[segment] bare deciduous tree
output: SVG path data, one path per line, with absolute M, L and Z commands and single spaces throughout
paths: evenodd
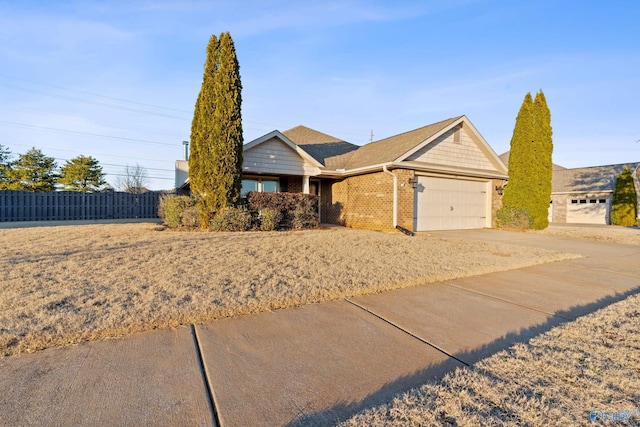
M 121 175 L 117 176 L 114 184 L 117 190 L 130 193 L 139 194 L 149 191 L 146 187 L 149 180 L 147 170 L 142 166 L 136 163 L 135 166 L 126 165 Z

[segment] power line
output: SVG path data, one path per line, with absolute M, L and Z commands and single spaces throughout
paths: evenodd
M 83 135 L 100 138 L 120 140 L 144 144 L 148 144 L 168 146 L 175 147 L 177 144 L 166 143 L 132 138 L 120 137 L 111 136 L 78 131 L 39 126 L 22 123 L 13 122 L 0 120 L 0 122 L 8 125 L 23 128 L 52 132 Z
M 98 153 L 94 152 L 90 152 L 86 155 L 97 156 L 104 156 L 109 157 L 120 158 L 131 159 L 131 156 L 125 156 L 112 154 Z M 74 150 L 58 148 L 46 147 L 38 147 L 43 150 L 62 151 L 76 153 L 78 152 L 78 150 Z M 161 162 L 165 163 L 169 160 L 165 159 L 155 159 L 136 157 L 137 160 L 142 160 L 156 162 Z M 12 143 L 11 146 L 19 146 L 31 148 L 34 144 L 26 144 Z M 3 146 L 8 146 L 9 144 L 0 141 Z
M 148 132 L 150 131 L 154 133 L 174 136 L 177 133 L 184 134 L 182 130 L 160 128 L 156 126 L 146 126 L 139 124 L 118 123 L 109 121 L 96 121 L 85 116 L 57 112 L 51 113 L 50 111 L 29 107 L 21 106 L 17 109 L 30 112 L 34 112 L 38 114 L 38 117 L 47 117 L 59 120 L 61 117 L 78 120 L 90 120 L 91 124 L 114 129 L 131 130 L 141 132 Z M 11 106 L 10 108 L 4 107 L 0 107 L 0 111 L 5 111 L 13 113 L 17 110 L 15 106 Z
M 132 104 L 150 107 L 172 111 L 187 113 L 191 113 L 188 111 L 182 110 L 169 107 L 160 106 L 151 104 L 128 100 L 120 98 L 104 95 L 98 94 L 91 92 L 74 89 L 43 83 L 2 75 L 0 77 L 22 82 L 44 86 L 72 92 L 80 93 L 118 101 Z
M 39 94 L 52 97 L 56 97 L 73 101 L 78 102 L 96 105 L 103 106 L 120 110 L 154 115 L 163 117 L 176 119 L 183 120 L 190 120 L 186 117 L 172 115 L 146 110 L 131 108 L 100 102 L 87 100 L 79 98 L 71 97 L 59 94 L 53 94 L 38 90 L 34 89 L 24 88 L 18 86 L 10 85 L 5 83 L 3 85 L 12 88 Z
M 5 75 L 0 75 L 1 78 L 33 84 L 82 94 L 89 95 L 121 102 L 183 113 L 192 114 L 192 111 L 189 111 L 147 103 L 120 98 L 99 94 L 92 92 L 79 90 L 45 83 L 32 81 Z M 37 90 L 3 83 L 6 86 L 18 89 L 60 98 L 81 102 L 98 105 L 106 106 L 111 108 L 155 115 L 182 120 L 191 120 L 187 117 L 173 116 L 161 113 L 146 110 L 134 109 L 103 103 L 65 96 L 66 95 L 53 94 Z M 280 126 L 270 123 L 258 122 L 246 119 L 242 122 L 258 125 L 267 126 L 277 130 Z M 326 132 L 361 137 L 361 133 L 355 133 L 333 129 L 333 130 L 322 129 Z M 261 130 L 260 128 L 243 126 L 248 129 Z

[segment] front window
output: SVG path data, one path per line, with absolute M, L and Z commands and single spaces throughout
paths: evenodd
M 277 179 L 273 178 L 248 178 L 242 180 L 241 197 L 246 197 L 249 192 L 278 192 L 279 187 Z
M 261 182 L 262 186 L 261 191 L 264 192 L 277 192 L 278 190 L 278 182 L 276 181 L 268 181 L 264 180 Z
M 242 181 L 241 192 L 241 197 L 246 197 L 248 193 L 253 191 L 256 192 L 258 191 L 258 184 L 259 184 L 258 180 L 248 179 L 243 179 Z

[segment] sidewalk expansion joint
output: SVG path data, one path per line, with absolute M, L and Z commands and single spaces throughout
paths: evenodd
M 570 321 L 575 320 L 570 318 L 562 316 L 556 313 L 550 313 L 546 311 L 535 308 L 527 305 L 514 302 L 507 299 L 502 298 L 498 297 L 488 294 L 463 287 L 455 284 L 451 282 L 441 282 L 443 285 L 453 287 L 460 290 L 465 291 L 479 295 L 496 300 L 520 307 L 530 310 L 538 312 L 543 314 L 565 320 L 566 321 Z
M 434 344 L 414 334 L 406 329 L 374 312 L 365 307 L 360 305 L 349 299 L 345 299 L 345 301 L 351 304 L 372 315 L 386 323 L 410 336 L 442 353 L 451 358 L 463 364 L 465 366 L 469 368 L 470 364 L 462 360 L 451 354 L 445 350 Z
M 560 280 L 578 286 L 601 289 L 606 289 L 616 291 L 616 289 L 612 287 L 608 286 L 589 283 L 585 283 L 584 281 L 576 280 L 569 278 L 564 277 Z M 582 267 L 586 270 L 587 269 L 602 271 L 609 273 L 613 273 L 617 274 L 624 275 L 634 278 L 640 278 L 640 276 L 636 274 L 630 274 L 620 273 L 610 270 L 603 269 L 594 267 Z M 528 273 L 551 279 L 558 279 L 553 273 L 543 272 L 530 272 Z
M 208 401 L 212 414 L 213 421 L 215 426 L 223 426 L 220 422 L 210 381 L 206 371 L 201 345 L 198 336 L 197 330 L 194 324 L 190 325 L 192 335 L 194 342 L 199 368 L 201 372 L 207 395 Z

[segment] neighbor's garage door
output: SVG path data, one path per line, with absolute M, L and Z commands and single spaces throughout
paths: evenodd
M 579 199 L 572 199 L 567 201 L 566 223 L 573 223 L 608 224 L 609 199 L 581 198 Z
M 419 177 L 416 189 L 415 206 L 415 231 L 483 228 L 487 226 L 487 182 L 429 177 Z

